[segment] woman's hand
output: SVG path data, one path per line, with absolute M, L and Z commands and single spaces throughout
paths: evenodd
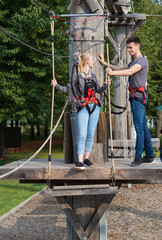
M 99 51 L 98 58 L 98 59 L 101 63 L 102 64 L 106 65 L 106 63 L 105 63 L 103 54 L 100 52 Z
M 51 81 L 51 85 L 55 87 L 57 84 L 57 82 L 55 78 Z
M 108 85 L 111 85 L 111 79 L 108 79 L 107 82 Z

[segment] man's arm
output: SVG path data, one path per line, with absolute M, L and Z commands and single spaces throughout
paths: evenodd
M 141 65 L 137 64 L 133 65 L 131 68 L 120 70 L 116 70 L 114 71 L 110 68 L 106 68 L 106 73 L 112 76 L 130 76 L 134 74 L 142 69 Z
M 112 70 L 116 71 L 117 70 L 121 70 L 128 69 L 128 65 L 122 66 L 117 66 L 110 64 L 109 66 Z M 104 57 L 102 53 L 101 52 L 98 54 L 98 58 L 100 62 L 100 63 L 106 66 L 108 66 L 108 63 L 104 61 Z
M 129 69 L 128 66 L 129 65 L 120 66 L 116 66 L 111 64 L 109 65 L 112 70 L 115 71 L 122 70 Z

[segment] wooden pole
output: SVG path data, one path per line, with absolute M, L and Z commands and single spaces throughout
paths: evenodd
M 93 16 L 85 16 L 83 17 L 79 17 L 79 23 L 78 18 L 74 17 L 70 18 L 74 21 L 76 20 L 78 22 L 72 22 L 71 27 L 73 26 L 74 32 L 70 35 L 69 42 L 69 56 L 73 55 L 77 50 L 80 54 L 84 53 L 88 53 L 92 55 L 94 62 L 93 69 L 92 71 L 96 74 L 99 84 L 103 86 L 103 70 L 104 70 L 103 66 L 99 63 L 98 58 L 98 52 L 104 52 L 104 18 L 96 16 L 94 20 L 86 21 Z M 79 218 L 79 212 L 80 210 L 83 214 L 80 220 L 82 223 L 84 229 L 86 222 L 90 221 L 90 217 L 92 214 L 92 210 L 95 206 L 99 204 L 99 199 L 96 197 L 80 196 L 82 197 L 69 197 L 76 212 L 76 213 Z M 81 13 L 85 14 L 91 12 L 88 4 L 84 1 L 80 1 L 80 5 L 75 8 L 75 13 Z M 79 239 L 76 233 L 74 233 L 73 227 L 69 221 L 67 221 L 68 231 L 68 240 L 77 240 Z M 92 237 L 86 239 L 100 240 L 100 223 L 96 226 L 95 233 Z M 103 10 L 101 6 L 105 7 L 104 6 L 104 0 L 101 0 L 99 5 L 98 3 L 99 10 L 97 13 L 103 14 Z M 73 60 L 70 56 L 69 62 L 70 80 L 71 78 L 71 73 L 73 64 Z M 104 225 L 106 229 L 107 223 L 107 219 L 104 214 L 103 218 L 104 220 Z M 94 144 L 97 144 L 97 130 L 94 139 Z M 106 235 L 101 239 L 105 240 L 108 239 Z M 71 98 L 72 104 L 74 100 L 72 95 L 71 94 Z M 87 210 L 85 206 L 88 206 Z M 101 96 L 97 96 L 98 98 Z M 92 154 L 93 156 L 93 149 Z M 104 158 L 103 161 L 104 164 Z
M 119 58 L 117 62 L 116 61 L 116 65 L 124 65 L 128 64 L 129 61 L 130 63 L 131 57 L 128 55 L 126 45 L 122 51 L 121 50 L 121 45 L 127 36 L 130 29 L 130 27 L 128 26 L 114 26 L 115 38 L 115 42 L 117 43 L 119 50 Z M 114 104 L 122 106 L 125 106 L 126 102 L 126 93 L 127 89 L 126 89 L 128 78 L 129 77 L 123 77 L 115 76 L 114 79 Z M 126 110 L 123 114 L 119 115 L 115 115 L 115 124 L 114 135 L 114 139 L 123 140 L 127 139 L 127 112 Z M 115 109 L 115 111 L 119 111 L 121 110 Z

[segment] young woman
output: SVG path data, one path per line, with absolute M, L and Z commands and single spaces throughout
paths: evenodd
M 92 147 L 95 130 L 98 122 L 101 103 L 101 97 L 100 100 L 96 98 L 95 93 L 103 93 L 110 83 L 109 81 L 101 87 L 100 87 L 95 74 L 90 71 L 93 67 L 93 60 L 90 54 L 85 53 L 79 56 L 78 75 L 75 72 L 73 75 L 73 79 L 72 79 L 78 99 L 76 106 L 78 113 L 78 118 L 77 116 L 78 124 L 78 147 L 77 152 L 78 156 L 78 160 L 76 163 L 76 167 L 82 170 L 87 166 L 91 166 L 94 165 L 90 162 L 89 157 Z M 67 92 L 71 89 L 71 85 L 70 81 L 65 88 L 57 83 L 56 79 L 53 79 L 51 83 L 57 89 L 63 92 Z M 84 155 L 84 160 L 83 158 Z

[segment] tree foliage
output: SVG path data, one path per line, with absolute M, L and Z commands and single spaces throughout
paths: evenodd
M 148 16 L 146 20 L 146 25 L 142 27 L 141 26 L 136 34 L 139 38 L 140 38 L 142 43 L 141 48 L 142 53 L 147 57 L 149 64 L 148 86 L 149 92 L 149 104 L 148 115 L 151 116 L 156 116 L 155 109 L 154 109 L 156 106 L 161 104 L 162 98 L 162 89 L 161 85 L 162 75 L 162 65 L 161 44 L 162 18 L 158 18 L 154 16 Z M 162 10 L 161 1 L 154 0 L 134 0 L 134 8 L 136 13 L 145 13 L 148 15 L 161 15 Z
M 44 55 L 22 45 L 0 31 L 0 47 L 1 51 L 0 58 L 0 121 L 11 119 L 11 115 L 14 120 L 20 120 L 25 124 L 30 124 L 34 125 L 41 124 L 47 124 L 50 122 L 51 102 L 51 88 L 50 84 L 52 77 L 52 64 L 51 57 Z M 0 0 L 0 27 L 19 39 L 28 44 L 47 53 L 51 53 L 51 43 L 50 20 L 46 10 L 44 9 L 33 0 L 26 1 Z M 138 30 L 137 35 L 141 38 L 142 46 L 142 53 L 147 56 L 150 66 L 148 82 L 150 96 L 149 115 L 154 115 L 155 113 L 153 109 L 159 100 L 159 94 L 161 94 L 160 82 L 161 76 L 160 42 L 161 18 L 147 17 L 146 25 Z M 61 56 L 68 55 L 68 37 L 62 33 L 71 27 L 67 21 L 59 20 L 59 24 L 55 19 L 55 55 Z M 145 13 L 151 15 L 161 15 L 161 6 L 160 1 L 148 0 L 134 0 L 135 13 Z M 55 58 L 55 74 L 59 84 L 66 85 L 69 78 L 69 73 L 68 58 Z M 55 14 L 68 13 L 67 7 L 70 1 L 62 0 L 40 0 L 41 4 L 48 10 L 54 10 Z M 65 95 L 55 90 L 55 115 L 58 116 L 64 103 Z M 109 52 L 113 55 L 113 50 Z
M 12 116 L 14 120 L 20 120 L 25 124 L 46 124 L 49 122 L 51 109 L 51 88 L 50 84 L 52 77 L 52 64 L 51 57 L 42 54 L 22 45 L 0 31 L 0 44 L 1 48 L 0 61 L 0 101 L 1 107 L 0 116 L 0 121 L 5 120 L 9 120 Z M 21 1 L 1 0 L 0 9 L 0 26 L 11 34 L 27 44 L 50 54 L 51 54 L 51 30 L 49 17 L 46 11 L 33 1 Z M 68 46 L 66 37 L 62 33 L 58 24 L 55 24 L 55 30 L 56 34 L 55 39 L 55 55 L 68 55 Z M 55 68 L 56 76 L 68 80 L 68 61 L 64 59 L 55 58 Z M 61 13 L 66 11 L 67 4 L 65 0 L 64 1 L 58 0 L 60 1 L 42 1 L 42 3 L 46 9 L 54 9 L 56 13 Z M 62 94 L 57 101 L 55 108 L 60 108 L 64 97 Z M 56 99 L 58 99 L 58 93 L 56 93 Z

